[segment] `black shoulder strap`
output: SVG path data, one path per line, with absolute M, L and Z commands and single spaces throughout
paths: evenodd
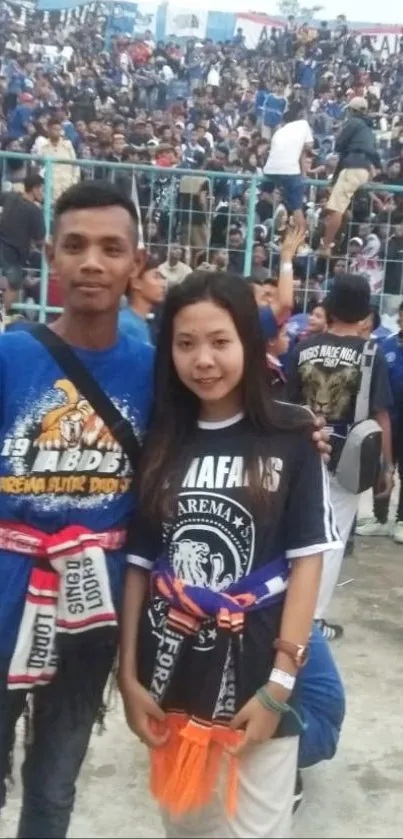
M 32 336 L 36 338 L 47 350 L 77 389 L 93 408 L 95 412 L 103 421 L 113 436 L 120 445 L 127 456 L 134 470 L 137 468 L 140 454 L 140 447 L 130 423 L 113 404 L 111 400 L 68 344 L 45 325 L 39 323 L 31 332 Z

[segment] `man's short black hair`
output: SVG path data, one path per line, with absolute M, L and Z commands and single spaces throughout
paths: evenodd
M 366 318 L 370 313 L 371 292 L 369 283 L 365 276 L 347 273 L 335 278 L 333 286 L 326 299 L 325 304 L 326 311 L 331 320 L 336 320 L 344 323 L 351 324 L 358 323 Z
M 300 120 L 304 118 L 306 114 L 306 109 L 303 103 L 295 101 L 290 101 L 287 109 L 284 114 L 283 121 L 286 125 L 291 122 Z
M 98 208 L 116 206 L 121 207 L 127 211 L 131 217 L 133 222 L 137 238 L 138 222 L 138 216 L 136 208 L 132 200 L 124 195 L 115 185 L 106 181 L 88 181 L 78 183 L 70 187 L 61 194 L 55 205 L 55 220 L 56 224 L 60 217 L 67 212 L 74 210 Z
M 53 125 L 59 125 L 61 128 L 62 124 L 62 120 L 59 117 L 53 116 L 48 119 L 48 124 L 47 122 L 48 128 Z
M 379 310 L 379 308 L 373 304 L 371 304 L 370 307 L 370 311 L 369 313 L 372 317 L 372 331 L 374 331 L 378 329 L 381 324 L 381 318 Z
M 40 174 L 36 173 L 37 174 L 32 174 L 27 176 L 24 180 L 24 191 L 27 193 L 31 192 L 33 189 L 44 185 L 44 178 Z

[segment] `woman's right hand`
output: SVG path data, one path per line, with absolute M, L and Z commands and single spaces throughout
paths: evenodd
M 120 679 L 119 684 L 124 706 L 126 719 L 129 727 L 139 738 L 143 742 L 150 748 L 157 748 L 165 744 L 168 738 L 169 734 L 168 730 L 158 733 L 163 727 L 162 725 L 165 719 L 165 715 L 153 698 L 147 689 L 143 687 L 137 679 L 132 677 L 129 679 Z M 153 720 L 155 724 L 153 727 Z

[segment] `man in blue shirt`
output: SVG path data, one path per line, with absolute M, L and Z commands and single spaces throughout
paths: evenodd
M 393 532 L 394 540 L 399 544 L 403 544 L 403 303 L 401 303 L 398 312 L 398 331 L 382 340 L 381 345 L 387 363 L 389 380 L 393 398 L 393 406 L 391 412 L 392 442 L 393 461 L 397 469 L 400 482 L 400 487 L 396 517 L 396 521 Z M 366 537 L 371 536 L 382 536 L 389 535 L 391 531 L 388 519 L 390 502 L 390 498 L 374 498 L 374 516 L 368 519 L 360 521 L 357 530 L 358 535 Z
M 382 348 L 388 365 L 389 379 L 393 396 L 392 425 L 392 443 L 394 459 L 397 467 L 400 483 L 400 488 L 394 533 L 394 541 L 403 545 L 403 303 L 399 305 L 398 318 L 399 329 L 397 333 L 386 338 L 382 344 Z
M 256 113 L 260 124 L 274 130 L 282 121 L 287 105 L 287 100 L 284 94 L 285 87 L 283 81 L 279 81 L 274 84 L 274 90 L 271 92 L 264 88 L 260 88 L 256 94 L 255 107 Z
M 0 336 L 0 380 L 2 392 L 0 423 L 0 808 L 4 803 L 15 725 L 25 706 L 27 688 L 33 688 L 33 738 L 27 750 L 23 771 L 24 790 L 18 837 L 65 837 L 74 803 L 76 782 L 116 651 L 116 614 L 120 605 L 125 565 L 124 535 L 133 511 L 132 481 L 134 465 L 97 412 L 32 332 L 17 331 Z M 143 252 L 137 250 L 137 217 L 134 205 L 113 186 L 98 181 L 79 183 L 62 194 L 55 208 L 54 242 L 48 254 L 52 270 L 58 275 L 65 297 L 65 310 L 51 329 L 68 344 L 131 427 L 139 442 L 149 416 L 152 385 L 153 350 L 117 330 L 120 299 L 143 267 Z
M 331 760 L 336 752 L 341 729 L 345 714 L 345 697 L 343 684 L 327 642 L 318 628 L 314 624 L 309 643 L 309 654 L 307 664 L 299 673 L 297 684 L 301 716 L 306 727 L 300 738 L 298 761 L 298 772 L 294 798 L 294 813 L 303 799 L 302 779 L 300 770 L 311 767 L 324 760 Z
M 9 94 L 17 95 L 26 92 L 33 93 L 34 87 L 34 65 L 30 57 L 25 56 L 9 62 L 7 69 L 8 85 L 7 90 Z
M 27 134 L 27 126 L 32 120 L 33 112 L 35 104 L 33 95 L 29 93 L 22 93 L 19 97 L 19 104 L 8 114 L 8 126 L 10 139 L 16 139 Z
M 128 305 L 120 311 L 118 325 L 121 332 L 148 344 L 152 343 L 149 325 L 147 318 L 152 314 L 155 307 L 162 303 L 165 290 L 165 281 L 158 269 L 158 260 L 148 254 L 143 272 L 138 276 L 134 277 L 128 290 Z

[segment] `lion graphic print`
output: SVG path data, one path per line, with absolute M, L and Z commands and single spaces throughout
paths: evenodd
M 361 358 L 365 342 L 363 338 L 356 336 L 337 336 L 329 332 L 306 339 L 296 346 L 289 365 L 288 392 L 290 400 L 307 405 L 316 414 L 324 417 L 331 435 L 332 453 L 330 468 L 335 468 L 349 428 L 354 421 L 356 399 L 359 390 Z M 376 354 L 372 374 L 370 397 L 370 416 L 379 411 L 388 410 L 390 399 L 386 362 L 380 350 Z
M 356 396 L 358 390 L 359 376 L 359 369 L 344 367 L 338 370 L 321 369 L 309 361 L 301 367 L 302 390 L 305 403 L 317 414 L 321 414 L 326 418 L 337 420 L 343 418 L 348 410 L 352 399 Z

